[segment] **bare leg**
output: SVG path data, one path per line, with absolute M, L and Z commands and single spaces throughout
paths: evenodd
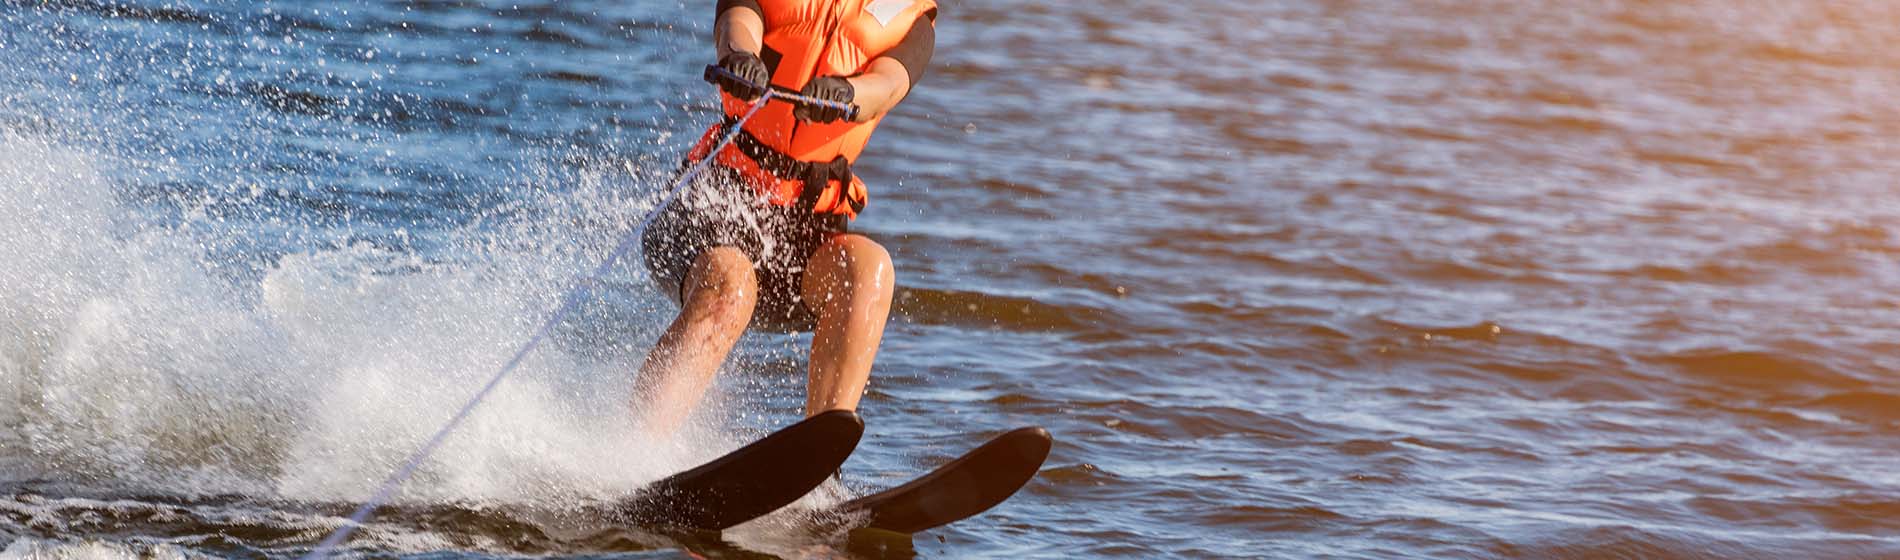
M 685 280 L 685 291 L 680 313 L 661 336 L 638 374 L 635 410 L 643 417 L 645 430 L 656 435 L 669 435 L 680 427 L 700 401 L 723 361 L 750 322 L 757 299 L 757 279 L 751 261 L 739 250 L 732 247 L 716 247 L 701 254 L 694 262 Z
M 894 268 L 888 252 L 876 242 L 859 235 L 846 234 L 832 238 L 819 248 L 809 262 L 801 290 L 804 301 L 817 317 L 813 340 L 805 411 L 807 416 L 835 409 L 855 410 L 866 385 L 888 316 L 894 290 Z

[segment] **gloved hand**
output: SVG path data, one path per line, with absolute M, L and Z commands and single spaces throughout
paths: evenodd
M 744 101 L 752 101 L 765 94 L 770 80 L 769 72 L 763 61 L 754 53 L 734 50 L 719 60 L 719 66 L 747 82 L 742 82 L 725 75 L 719 75 L 716 79 L 717 84 L 726 92 Z
M 812 79 L 800 92 L 804 96 L 850 105 L 855 99 L 855 89 L 844 77 L 826 76 Z M 801 104 L 794 109 L 794 117 L 805 121 L 827 123 L 846 118 L 848 114 L 845 109 L 837 107 L 824 107 L 805 104 Z

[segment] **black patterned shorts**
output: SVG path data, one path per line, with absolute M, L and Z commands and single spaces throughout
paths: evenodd
M 798 208 L 772 205 L 744 185 L 735 171 L 714 164 L 674 199 L 650 225 L 641 238 L 646 264 L 658 286 L 677 303 L 683 303 L 685 281 L 696 258 L 713 247 L 728 246 L 738 248 L 752 261 L 759 282 L 757 302 L 751 324 L 753 328 L 778 331 L 810 331 L 815 324 L 815 317 L 802 301 L 801 284 L 809 259 L 824 242 L 847 232 L 847 217 L 835 214 L 816 214 Z

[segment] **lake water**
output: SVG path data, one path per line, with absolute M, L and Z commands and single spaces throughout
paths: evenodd
M 1888 48 L 1900 9 L 1886 2 L 1188 1 L 1037 2 L 944 0 L 936 58 L 923 83 L 882 128 L 860 166 L 872 203 L 854 226 L 892 249 L 902 288 L 868 394 L 864 444 L 816 503 L 895 484 L 1013 426 L 1045 425 L 1059 441 L 1043 473 L 1005 506 L 904 543 L 801 536 L 794 514 L 775 515 L 710 540 L 591 526 L 574 505 L 611 498 L 796 419 L 802 401 L 803 337 L 749 335 L 695 426 L 675 441 L 645 441 L 631 425 L 630 375 L 673 310 L 632 263 L 603 278 L 580 278 L 655 205 L 679 156 L 716 113 L 698 69 L 711 61 L 711 2 L 229 2 L 0 0 L 0 555 L 35 557 L 292 557 L 308 551 L 492 374 L 578 281 L 590 285 L 588 303 L 490 397 L 346 551 L 381 556 L 867 557 L 1900 558 L 1900 242 L 1900 50 Z

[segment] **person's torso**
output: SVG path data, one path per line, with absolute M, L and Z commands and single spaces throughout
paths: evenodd
M 760 0 L 764 24 L 763 45 L 760 56 L 770 70 L 772 85 L 795 91 L 802 90 L 811 79 L 822 76 L 848 77 L 863 72 L 874 59 L 901 43 L 914 24 L 932 25 L 924 16 L 936 7 L 934 0 Z M 802 122 L 792 117 L 793 105 L 776 100 L 767 104 L 744 128 L 771 148 L 802 161 L 826 162 L 840 156 L 855 162 L 881 119 L 881 115 L 864 122 L 841 121 L 829 123 Z M 725 95 L 726 114 L 741 115 L 747 108 L 746 102 Z

